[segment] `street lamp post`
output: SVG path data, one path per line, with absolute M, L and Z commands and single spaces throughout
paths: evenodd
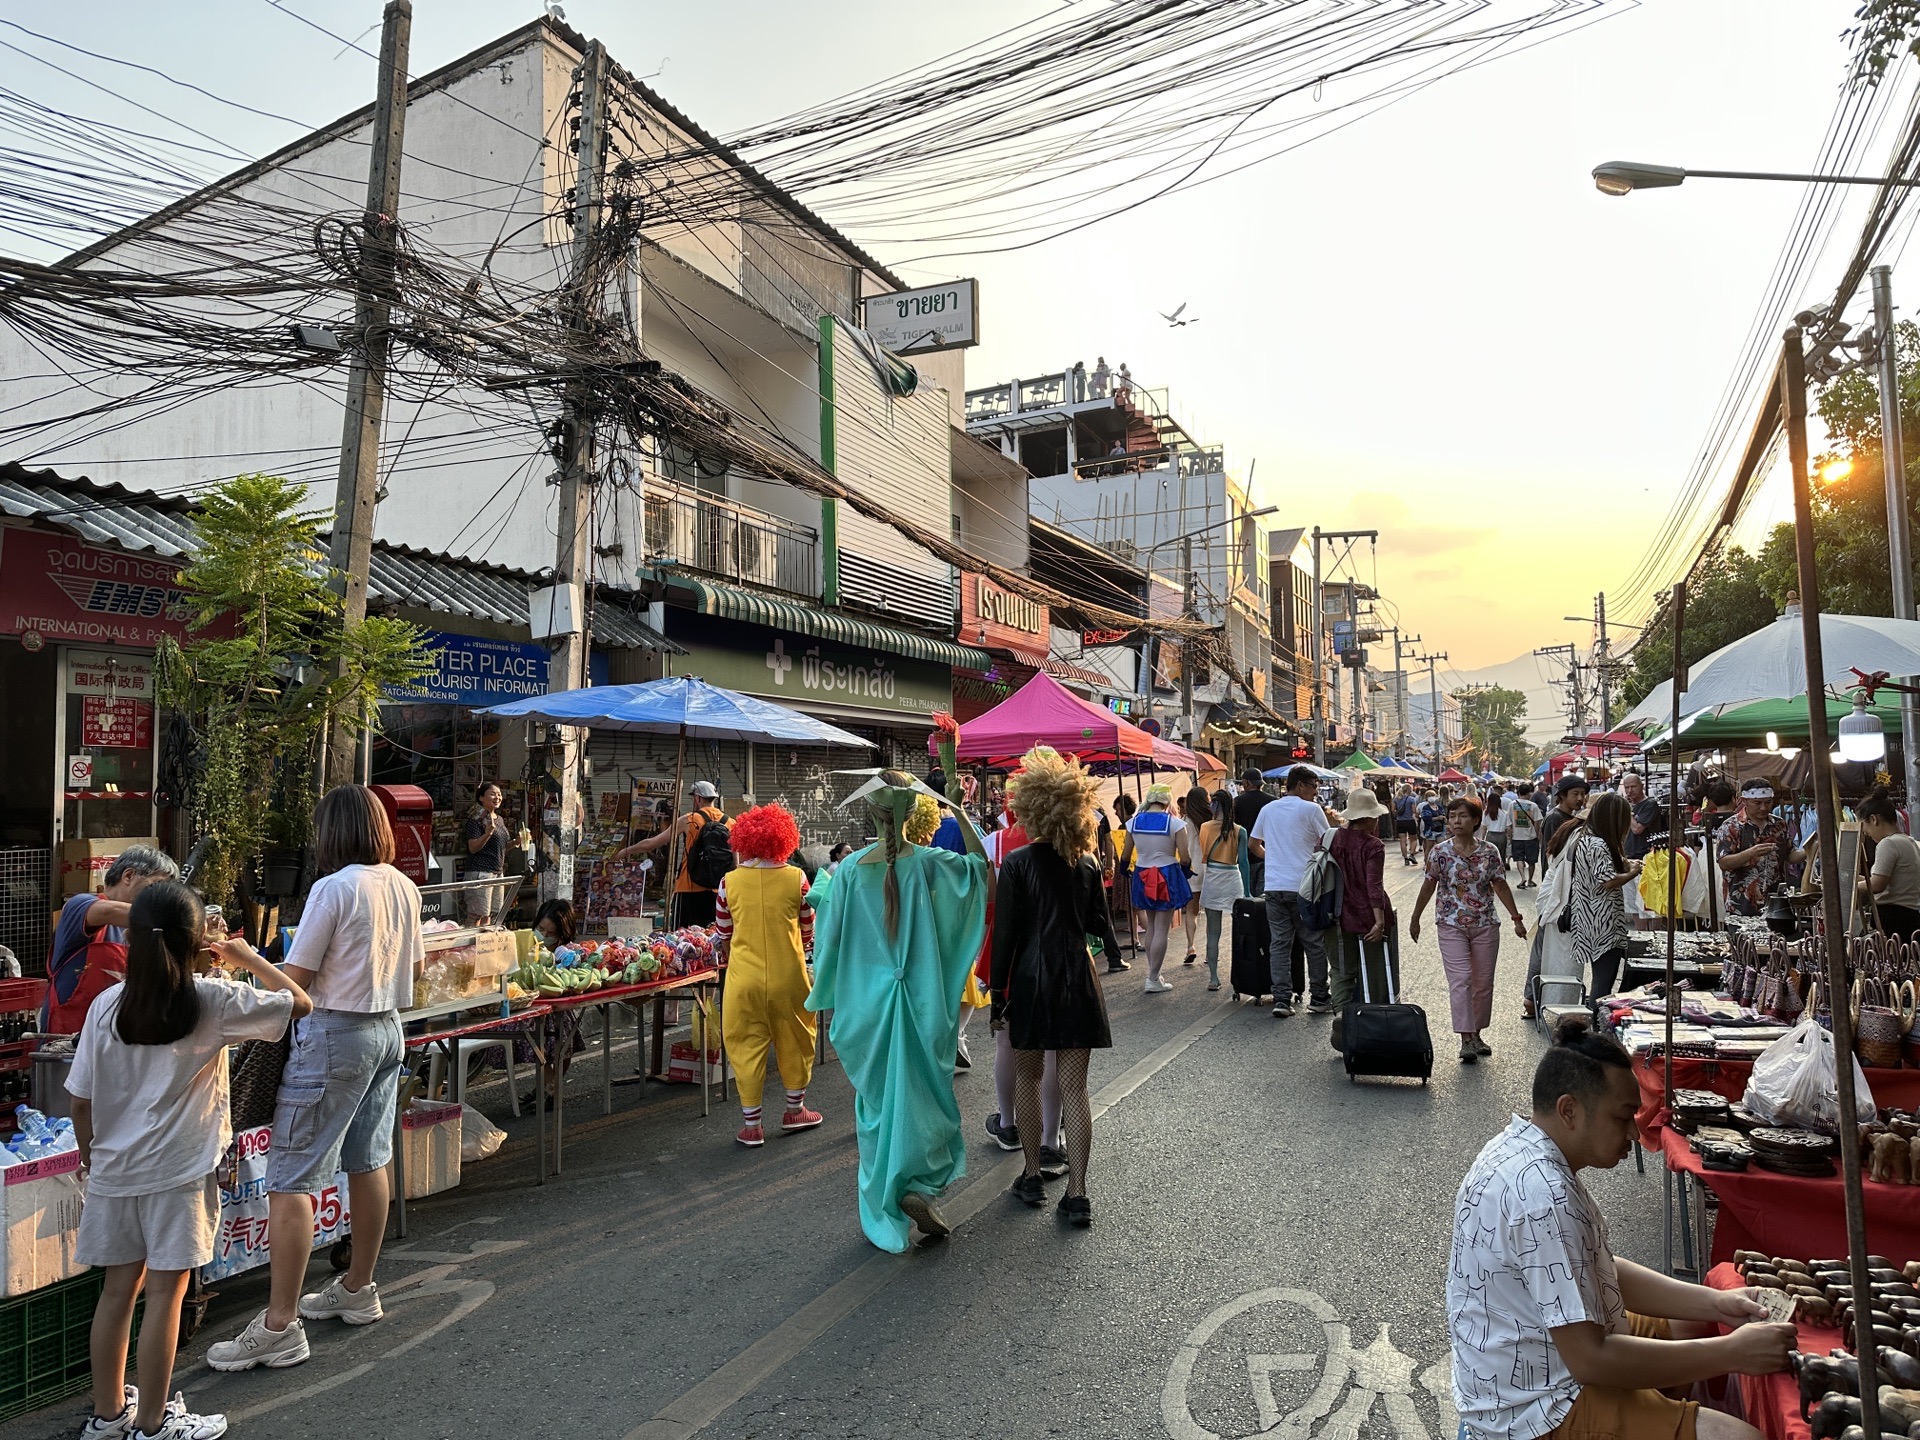
M 1871 269 L 1875 356 L 1882 417 L 1883 483 L 1886 507 L 1892 606 L 1895 618 L 1916 619 L 1916 609 L 1903 435 L 1889 266 L 1879 264 Z M 1920 185 L 1920 180 L 1883 177 L 1704 170 L 1616 161 L 1596 166 L 1591 173 L 1601 192 L 1619 197 L 1635 190 L 1677 186 L 1689 177 L 1871 185 L 1905 189 Z M 1900 700 L 1903 765 L 1909 829 L 1920 834 L 1920 697 L 1903 691 Z

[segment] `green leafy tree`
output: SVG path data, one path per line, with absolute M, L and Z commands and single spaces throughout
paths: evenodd
M 211 841 L 196 879 L 207 896 L 224 902 L 239 890 L 252 860 L 270 845 L 300 845 L 307 839 L 323 737 L 329 726 L 371 724 L 382 687 L 412 681 L 432 668 L 421 630 L 391 617 L 370 617 L 349 630 L 323 554 L 314 541 L 320 513 L 301 510 L 304 488 L 279 476 L 235 476 L 204 496 L 196 509 L 197 552 L 181 575 L 194 637 L 181 646 L 163 639 L 157 660 L 161 697 L 180 723 L 174 728 L 172 766 L 181 777 L 179 797 L 198 831 Z
M 1887 69 L 1903 55 L 1920 56 L 1920 0 L 1863 0 L 1855 14 L 1856 25 L 1845 33 L 1855 49 L 1856 70 L 1869 84 L 1876 84 L 1884 77 Z
M 1790 585 L 1774 591 L 1760 559 L 1736 545 L 1707 557 L 1689 585 L 1685 618 L 1684 652 L 1688 665 L 1696 664 L 1710 653 L 1764 627 L 1774 619 Z M 1670 612 L 1662 606 L 1633 650 L 1630 669 L 1615 714 L 1622 714 L 1672 673 L 1673 636 Z
M 1538 757 L 1523 733 L 1527 702 L 1524 692 L 1500 686 L 1477 686 L 1458 692 L 1461 720 L 1475 768 L 1490 768 L 1502 774 L 1521 774 L 1531 769 Z

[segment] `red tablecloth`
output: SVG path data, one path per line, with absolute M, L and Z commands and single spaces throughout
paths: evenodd
M 1770 1440 L 1810 1440 L 1810 1425 L 1800 1418 L 1800 1402 L 1796 1378 L 1790 1369 L 1763 1377 L 1737 1376 L 1744 1417 Z M 1842 1335 L 1838 1329 L 1825 1329 L 1800 1322 L 1798 1326 L 1798 1349 L 1807 1354 L 1823 1355 L 1842 1344 Z M 1706 1282 L 1710 1287 L 1725 1290 L 1743 1289 L 1743 1280 L 1732 1264 L 1718 1264 L 1707 1273 Z
M 1806 1260 L 1843 1257 L 1848 1253 L 1841 1179 L 1788 1176 L 1753 1167 L 1744 1172 L 1705 1171 L 1683 1136 L 1664 1128 L 1660 1133 L 1669 1169 L 1690 1172 L 1721 1200 L 1714 1230 L 1711 1258 L 1716 1264 L 1730 1260 L 1737 1249 L 1752 1249 L 1768 1255 Z M 1888 1185 L 1862 1179 L 1866 1234 L 1870 1252 L 1893 1256 L 1920 1256 L 1920 1187 Z
M 1753 1068 L 1750 1060 L 1710 1060 L 1677 1056 L 1674 1061 L 1674 1088 L 1708 1090 L 1734 1101 L 1742 1100 Z M 1641 1091 L 1641 1105 L 1635 1117 L 1644 1147 L 1658 1149 L 1658 1137 L 1664 1118 L 1664 1061 L 1656 1056 L 1636 1055 L 1632 1066 Z M 1920 1069 L 1886 1069 L 1869 1066 L 1865 1071 L 1875 1106 L 1911 1110 L 1920 1108 Z

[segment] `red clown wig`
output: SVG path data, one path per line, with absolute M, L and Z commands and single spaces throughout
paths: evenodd
M 749 810 L 731 823 L 729 834 L 731 847 L 740 859 L 786 863 L 800 846 L 800 836 L 795 819 L 785 807 L 776 803 L 759 806 Z

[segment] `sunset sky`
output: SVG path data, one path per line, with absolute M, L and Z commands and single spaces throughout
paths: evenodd
M 1282 506 L 1275 525 L 1378 528 L 1377 581 L 1405 623 L 1467 670 L 1588 633 L 1563 621 L 1633 569 L 1700 444 L 1798 197 L 1797 186 L 1694 181 L 1681 189 L 1611 200 L 1593 189 L 1590 167 L 1617 158 L 1719 168 L 1796 169 L 1810 165 L 1844 72 L 1850 4 L 1802 0 L 1690 0 L 1690 4 L 1610 5 L 1600 21 L 1448 79 L 1263 165 L 1032 250 L 900 266 L 910 280 L 979 277 L 984 344 L 967 355 L 973 385 L 1105 358 L 1172 392 L 1176 409 L 1244 475 L 1253 464 L 1258 500 Z M 862 0 L 691 6 L 566 0 L 567 23 L 605 40 L 619 61 L 721 136 L 850 89 L 1052 8 L 1035 0 L 972 0 L 964 6 L 905 6 Z M 202 23 L 183 27 L 166 7 L 111 0 L 89 7 L 89 33 L 235 98 L 321 124 L 371 96 L 373 63 L 257 0 L 206 6 Z M 531 17 L 524 0 L 417 0 L 412 69 L 420 74 Z M 257 154 L 295 137 L 287 126 L 209 105 L 136 75 L 124 84 Z M 287 0 L 285 5 L 344 35 L 377 43 L 376 0 Z M 1855 227 L 1847 226 L 1817 277 L 1830 287 Z M 1172 330 L 1158 316 L 1185 301 L 1198 323 Z M 68 40 L 86 38 L 51 11 L 36 23 Z M 58 95 L 59 76 L 38 75 L 35 93 Z

